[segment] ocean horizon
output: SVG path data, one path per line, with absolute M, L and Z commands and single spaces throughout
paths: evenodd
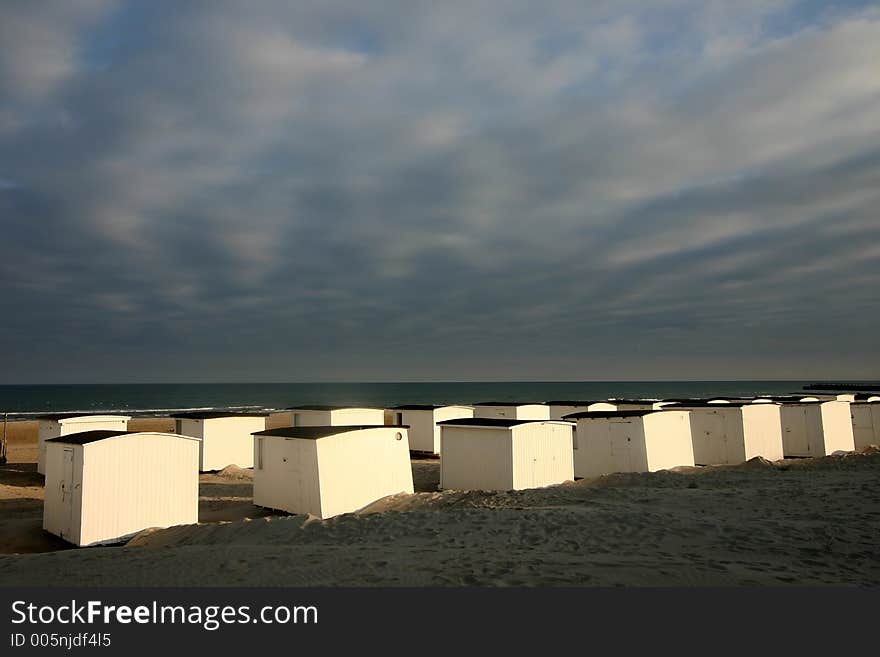
M 454 403 L 466 404 L 483 401 L 544 401 L 564 399 L 597 400 L 612 398 L 643 398 L 648 399 L 773 395 L 802 392 L 806 385 L 817 383 L 816 379 L 796 380 L 636 381 L 589 381 L 571 382 L 549 381 L 371 382 L 211 383 L 48 384 L 0 385 L 0 414 L 8 414 L 10 419 L 21 419 L 45 413 L 62 412 L 123 412 L 138 416 L 163 415 L 173 411 L 205 410 L 281 409 L 300 404 L 332 404 L 388 407 L 401 404 Z M 877 382 L 849 380 L 844 381 L 820 380 L 830 384 L 872 384 Z

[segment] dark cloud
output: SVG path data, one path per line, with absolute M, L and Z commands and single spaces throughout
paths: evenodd
M 352 8 L 350 3 L 152 3 L 96 1 L 83 3 L 11 2 L 0 8 L 0 280 L 5 305 L 0 331 L 6 382 L 131 380 L 518 379 L 876 377 L 880 247 L 880 74 L 880 14 L 859 2 L 819 11 L 813 2 L 608 2 L 513 3 L 501 17 L 490 3 L 386 3 L 380 8 Z

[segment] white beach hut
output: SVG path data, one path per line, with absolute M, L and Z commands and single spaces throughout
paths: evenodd
M 558 421 L 491 418 L 465 418 L 441 422 L 441 488 L 465 490 L 511 490 L 544 487 L 573 479 L 572 446 L 572 423 Z
M 198 441 L 193 438 L 164 433 L 91 430 L 50 439 L 46 443 L 46 477 L 43 524 L 45 530 L 79 546 L 119 542 L 144 529 L 198 523 Z
M 561 420 L 566 415 L 579 412 L 596 411 L 606 411 L 617 410 L 616 406 L 610 402 L 604 401 L 572 400 L 553 400 L 545 403 L 549 406 L 549 411 L 550 419 L 557 420 Z
M 253 412 L 248 413 L 188 412 L 172 416 L 175 422 L 175 434 L 199 438 L 199 470 L 203 472 L 221 470 L 230 464 L 243 468 L 253 468 L 254 449 L 252 433 L 266 429 L 266 420 L 269 413 Z
M 782 401 L 780 406 L 783 437 L 783 450 L 786 457 L 815 457 L 829 455 L 836 451 L 853 451 L 855 447 L 852 420 L 849 402 L 833 400 L 834 401 Z
M 451 419 L 472 418 L 475 410 L 471 407 L 451 405 L 446 406 L 424 405 L 402 405 L 391 408 L 391 424 L 408 426 L 410 450 L 415 451 L 437 454 L 441 453 L 441 429 L 437 423 Z
M 724 404 L 735 402 L 752 402 L 754 398 L 724 397 L 705 397 L 703 398 L 678 398 L 666 399 L 655 403 L 654 408 L 668 408 L 672 406 L 679 407 L 685 407 L 689 405 Z
M 270 429 L 255 433 L 254 505 L 300 514 L 310 514 L 323 519 L 357 510 L 385 496 L 414 491 L 406 427 L 386 426 L 326 426 L 322 427 L 293 427 Z
M 370 407 L 354 407 L 331 405 L 304 405 L 289 408 L 280 413 L 272 414 L 271 420 L 267 424 L 267 429 L 276 428 L 283 426 L 357 426 L 361 425 L 380 426 L 385 425 L 385 409 Z
M 579 477 L 593 477 L 619 472 L 650 472 L 680 466 L 694 466 L 694 458 L 688 411 L 643 409 L 602 412 L 583 412 L 567 416 L 567 420 L 577 422 L 576 441 L 573 452 L 575 475 Z
M 790 395 L 773 395 L 759 396 L 752 399 L 752 403 L 790 403 L 809 402 L 828 401 L 833 400 L 833 397 L 820 398 L 819 396 L 811 394 L 804 395 L 798 394 Z
M 875 401 L 857 401 L 850 404 L 854 443 L 855 449 L 861 449 L 869 445 L 880 445 L 880 397 Z
M 821 401 L 846 401 L 851 402 L 856 401 L 860 401 L 861 396 L 866 393 L 841 391 L 810 391 L 807 393 L 797 393 L 786 396 L 796 398 L 796 397 L 817 399 Z
M 529 420 L 550 420 L 550 408 L 548 404 L 541 402 L 496 402 L 479 402 L 472 405 L 474 409 L 474 417 L 479 418 Z
M 75 413 L 62 414 L 55 414 L 43 415 L 36 418 L 38 422 L 38 454 L 37 471 L 41 474 L 45 474 L 45 467 L 46 441 L 60 436 L 94 430 L 109 430 L 126 431 L 130 416 Z
M 609 399 L 605 402 L 614 406 L 613 410 L 620 411 L 649 410 L 658 410 L 668 404 L 669 402 L 661 400 L 641 399 Z
M 758 456 L 773 461 L 783 459 L 783 449 L 780 406 L 774 403 L 756 404 L 745 401 L 726 401 L 722 403 L 708 402 L 682 402 L 674 406 L 675 410 L 689 410 L 694 462 L 699 465 L 737 464 Z

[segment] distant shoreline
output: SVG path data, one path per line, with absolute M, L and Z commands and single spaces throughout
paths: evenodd
M 303 404 L 323 404 L 388 407 L 405 404 L 469 404 L 489 400 L 509 401 L 567 399 L 598 400 L 612 398 L 668 399 L 713 396 L 747 397 L 752 396 L 796 394 L 817 385 L 829 389 L 860 389 L 865 386 L 880 388 L 880 384 L 865 382 L 816 382 L 812 380 L 738 380 L 734 381 L 660 381 L 510 382 L 317 383 L 127 384 L 0 385 L 0 420 L 6 412 L 10 419 L 28 419 L 41 414 L 62 412 L 123 414 L 139 417 L 161 417 L 175 412 L 196 411 L 275 410 Z

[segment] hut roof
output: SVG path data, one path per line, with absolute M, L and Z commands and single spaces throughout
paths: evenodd
M 288 407 L 283 410 L 299 410 L 322 411 L 329 411 L 349 409 L 358 409 L 381 410 L 381 408 L 364 406 L 340 405 L 326 405 L 317 404 L 313 405 L 300 405 Z
M 122 435 L 124 435 L 141 432 L 133 431 L 107 430 L 92 430 L 65 435 L 47 440 L 46 442 L 60 443 L 78 445 L 82 445 Z
M 643 410 L 631 410 L 580 412 L 566 415 L 562 418 L 565 420 L 594 419 L 626 418 L 629 417 L 640 417 L 654 413 L 661 413 L 664 411 L 657 409 L 647 409 Z
M 519 425 L 533 423 L 545 423 L 550 422 L 561 423 L 557 420 L 539 419 L 519 419 L 497 418 L 459 418 L 442 421 L 437 423 L 440 426 L 467 426 L 488 427 L 507 428 Z
M 688 408 L 737 408 L 761 405 L 747 400 L 735 400 L 719 402 L 720 401 L 698 400 L 688 401 L 690 402 L 681 401 L 669 406 L 669 410 Z M 772 403 L 768 404 L 766 403 L 763 405 L 772 405 Z
M 404 405 L 399 405 L 390 407 L 390 410 L 426 410 L 424 411 L 434 410 L 445 407 L 444 405 L 424 404 L 408 404 Z
M 314 440 L 326 437 L 368 429 L 385 428 L 409 428 L 408 425 L 356 425 L 352 426 L 319 426 L 297 427 L 282 427 L 255 432 L 251 435 L 258 436 L 309 439 Z
M 61 420 L 85 417 L 103 417 L 108 416 L 123 419 L 129 419 L 130 416 L 124 415 L 117 415 L 112 413 L 90 412 L 70 412 L 66 413 L 57 413 L 40 415 L 35 417 L 36 420 L 53 420 L 57 421 Z
M 512 406 L 535 405 L 547 405 L 547 402 L 537 401 L 485 401 L 483 402 L 476 402 L 469 405 L 475 406 Z

